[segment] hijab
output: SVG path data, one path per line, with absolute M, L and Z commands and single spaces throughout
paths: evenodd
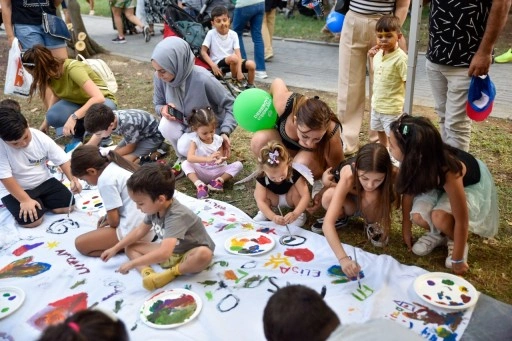
M 155 61 L 164 69 L 175 76 L 171 82 L 167 82 L 165 87 L 166 97 L 168 95 L 175 100 L 178 110 L 183 110 L 184 106 L 185 89 L 187 79 L 192 72 L 195 60 L 195 58 L 190 47 L 186 41 L 177 37 L 168 37 L 159 42 L 154 49 L 150 59 Z

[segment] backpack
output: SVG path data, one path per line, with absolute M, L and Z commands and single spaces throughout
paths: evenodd
M 101 59 L 88 59 L 84 58 L 81 54 L 77 54 L 77 60 L 81 60 L 84 63 L 90 66 L 93 71 L 103 80 L 107 87 L 98 87 L 101 89 L 108 89 L 112 93 L 117 93 L 118 87 L 114 74 L 110 68 L 106 63 L 106 62 Z

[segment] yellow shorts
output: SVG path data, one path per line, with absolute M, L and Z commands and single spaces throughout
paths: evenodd
M 171 268 L 176 265 L 182 262 L 193 250 L 194 249 L 192 249 L 182 254 L 172 254 L 169 258 L 169 259 L 159 264 L 163 268 Z

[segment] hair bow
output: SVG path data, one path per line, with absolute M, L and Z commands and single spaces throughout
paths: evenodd
M 269 158 L 267 162 L 272 165 L 273 164 L 279 164 L 279 159 L 278 161 L 279 154 L 278 150 L 274 150 L 274 152 L 269 152 Z

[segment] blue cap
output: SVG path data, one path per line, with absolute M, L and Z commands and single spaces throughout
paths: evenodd
M 496 89 L 494 84 L 491 80 L 489 75 L 484 76 L 472 77 L 468 93 L 468 98 L 466 108 L 467 114 L 470 119 L 477 121 L 483 121 L 489 116 L 492 110 L 494 101 L 496 94 Z

